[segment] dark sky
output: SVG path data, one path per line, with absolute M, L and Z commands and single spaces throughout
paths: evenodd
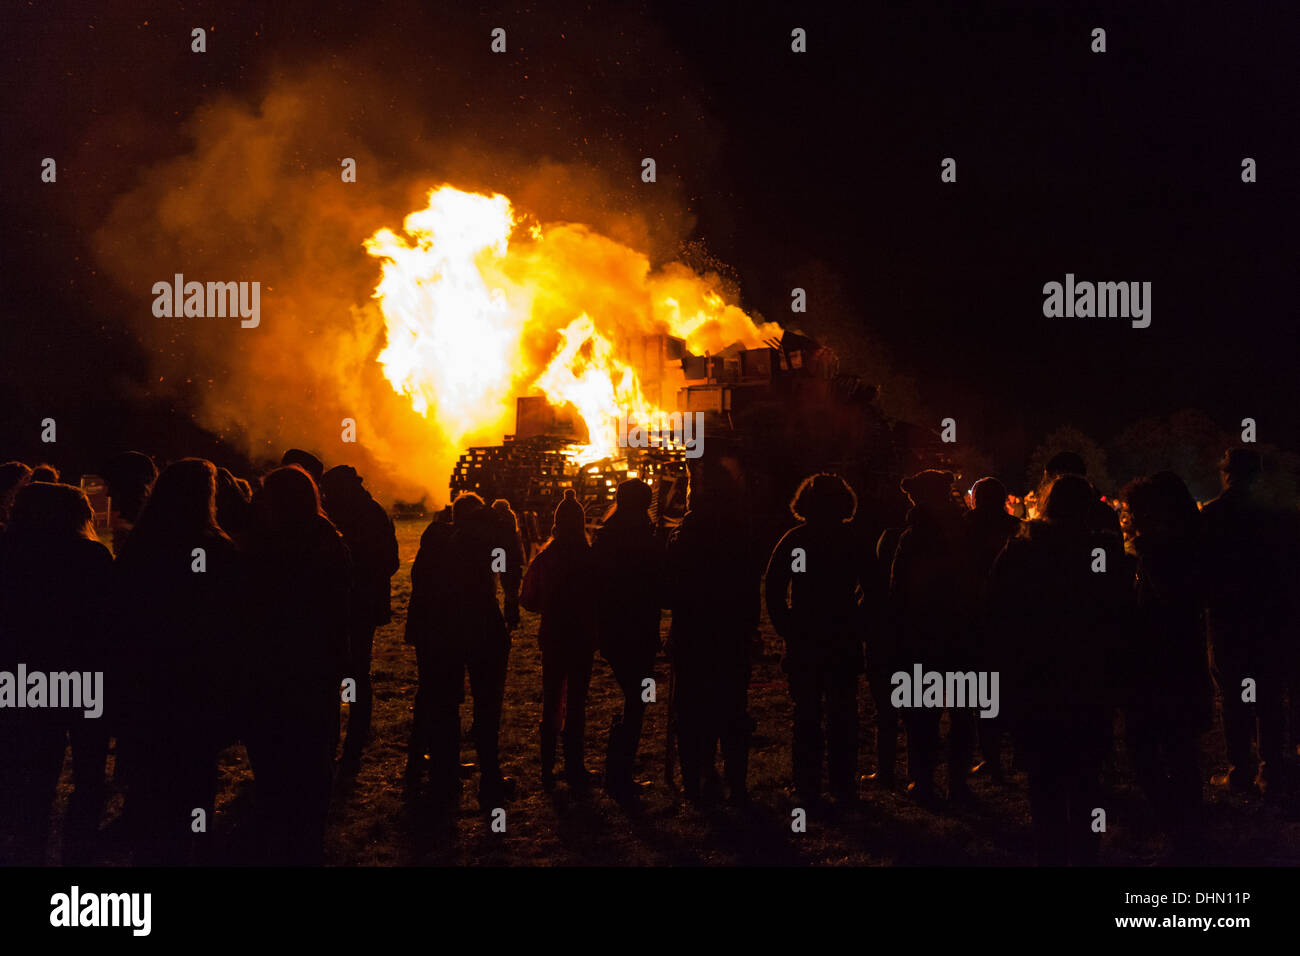
M 555 161 L 601 163 L 652 154 L 695 218 L 693 234 L 736 270 L 746 306 L 789 324 L 789 289 L 810 274 L 839 288 L 835 309 L 886 350 L 891 366 L 914 378 L 929 407 L 968 422 L 991 443 L 1034 441 L 1054 425 L 1074 423 L 1104 442 L 1134 419 L 1196 406 L 1230 427 L 1247 415 L 1260 421 L 1261 440 L 1300 447 L 1295 378 L 1297 184 L 1300 180 L 1300 20 L 1292 3 L 1070 5 L 1065 13 L 1042 4 L 834 5 L 736 3 L 501 6 L 359 4 L 347 9 L 280 1 L 263 10 L 226 3 L 170 5 L 8 4 L 0 33 L 5 126 L 0 399 L 6 455 L 29 452 L 32 418 L 63 409 L 86 418 L 104 445 L 172 440 L 191 432 L 182 403 L 172 419 L 140 423 L 137 409 L 151 406 L 149 362 L 116 317 L 124 296 L 97 270 L 88 246 L 96 225 L 139 167 L 183 150 L 182 121 L 216 93 L 251 97 L 273 72 L 322 59 L 361 84 L 376 65 L 409 81 L 407 94 L 374 107 L 411 115 L 453 87 L 479 115 L 500 116 L 496 139 L 541 142 Z M 1122 319 L 1044 319 L 1042 285 L 1069 272 L 1081 279 L 1152 282 L 1152 327 L 1134 330 Z M 487 31 L 498 24 L 509 30 L 510 66 L 486 62 Z M 196 65 L 187 36 L 192 25 L 215 26 L 207 56 Z M 40 159 L 69 156 L 56 187 L 39 183 Z M 790 53 L 790 29 L 808 30 L 808 53 Z M 940 183 L 940 159 L 957 159 L 958 183 Z M 1107 29 L 1107 53 L 1090 53 L 1090 31 Z M 1255 157 L 1259 182 L 1242 184 L 1240 162 Z M 569 98 L 568 110 L 531 110 L 528 104 Z M 818 326 L 817 298 L 800 324 Z

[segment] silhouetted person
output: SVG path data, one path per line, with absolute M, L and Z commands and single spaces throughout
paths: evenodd
M 302 449 L 290 448 L 282 455 L 281 466 L 295 465 L 301 468 L 312 478 L 314 483 L 319 487 L 325 470 L 322 461 L 314 455 Z
M 239 545 L 244 544 L 253 523 L 252 490 L 249 482 L 234 475 L 229 469 L 222 467 L 217 472 L 216 510 L 218 525 Z
M 926 671 L 967 671 L 973 669 L 970 585 L 963 554 L 963 507 L 953 490 L 953 475 L 947 471 L 926 470 L 903 480 L 902 489 L 913 503 L 891 567 L 890 599 L 899 629 L 899 653 L 908 671 L 918 663 Z M 930 802 L 935 796 L 934 775 L 938 757 L 942 707 L 908 707 L 902 717 L 907 730 L 909 789 L 919 801 Z M 967 774 L 971 757 L 974 711 L 968 708 L 950 707 L 949 756 L 949 799 L 961 800 L 968 796 Z
M 497 575 L 506 591 L 517 591 L 522 569 L 510 564 L 509 545 L 499 522 L 476 494 L 462 494 L 455 500 L 450 536 L 432 525 L 426 532 L 412 574 L 416 619 L 408 627 L 408 638 L 422 655 L 420 693 L 427 703 L 426 714 L 417 713 L 416 731 L 428 741 L 430 786 L 436 802 L 443 807 L 454 806 L 459 796 L 460 705 L 463 701 L 466 672 L 474 702 L 473 733 L 480 766 L 479 800 L 481 809 L 489 812 L 508 798 L 512 784 L 501 773 L 499 758 L 499 733 L 511 639 L 497 599 Z M 412 748 L 420 745 L 413 735 Z M 431 549 L 425 561 L 425 547 Z
M 116 455 L 105 464 L 103 474 L 109 493 L 112 511 L 110 530 L 114 552 L 120 551 L 125 543 L 136 520 L 143 508 L 158 474 L 155 464 L 148 456 L 136 451 L 127 451 Z
M 596 607 L 589 590 L 595 571 L 585 529 L 585 513 L 570 488 L 555 510 L 552 537 L 532 561 L 525 576 L 520 597 L 524 607 L 541 615 L 538 638 L 542 658 L 541 779 L 545 790 L 553 789 L 557 740 L 563 723 L 565 778 L 572 789 L 584 789 L 590 780 L 585 765 L 585 707 L 596 645 Z
M 863 670 L 863 618 L 859 604 L 863 591 L 872 587 L 872 570 L 849 523 L 856 512 L 856 495 L 839 475 L 817 474 L 803 480 L 788 507 L 800 524 L 785 534 L 773 550 L 765 575 L 765 594 L 769 618 L 786 645 L 782 667 L 787 675 L 794 706 L 793 747 L 793 780 L 800 797 L 810 801 L 820 798 L 824 749 L 830 790 L 839 800 L 856 797 L 857 775 L 858 715 L 857 686 Z M 823 712 L 826 724 L 825 745 L 822 730 Z
M 715 750 L 720 740 L 730 801 L 736 804 L 747 803 L 748 746 L 755 726 L 747 711 L 752 649 L 759 622 L 762 560 L 747 524 L 743 501 L 744 483 L 734 458 L 719 456 L 693 471 L 690 508 L 667 547 L 667 599 L 672 615 L 668 647 L 673 666 L 673 705 L 676 711 L 678 747 L 686 796 L 693 804 L 701 801 L 703 780 L 713 765 Z
M 623 694 L 622 712 L 611 725 L 607 747 L 605 787 L 617 799 L 628 799 L 650 783 L 635 780 L 636 757 L 646 706 L 643 681 L 655 678 L 655 661 L 661 646 L 660 630 L 665 551 L 649 515 L 653 491 L 646 482 L 633 478 L 618 484 L 615 508 L 595 535 L 593 550 L 597 579 L 599 648 Z
M 360 766 L 361 754 L 370 729 L 373 701 L 370 673 L 375 629 L 391 620 L 391 578 L 400 566 L 394 523 L 385 509 L 374 500 L 364 486 L 362 479 L 351 466 L 340 465 L 324 473 L 321 482 L 324 510 L 347 544 L 351 560 L 352 578 L 349 629 L 351 664 L 349 675 L 356 680 L 356 699 L 350 704 L 347 731 L 340 763 L 341 772 L 355 774 Z
M 24 463 L 13 460 L 0 464 L 0 529 L 8 522 L 14 498 L 21 489 L 25 485 L 31 480 L 32 469 Z
M 997 478 L 987 477 L 976 482 L 973 488 L 974 508 L 963 516 L 963 528 L 966 540 L 968 570 L 972 578 L 974 642 L 977 649 L 976 659 L 983 670 L 996 670 L 998 657 L 997 647 L 999 636 L 988 618 L 987 594 L 990 574 L 996 560 L 1008 541 L 1017 535 L 1022 522 L 1006 511 L 1007 489 Z M 1001 741 L 1006 722 L 999 716 L 991 718 L 979 718 L 976 724 L 983 761 L 978 770 L 987 772 L 996 784 L 1005 780 L 1001 757 Z
M 90 503 L 78 488 L 50 483 L 25 484 L 14 498 L 9 522 L 0 538 L 0 669 L 16 675 L 18 664 L 24 664 L 29 673 L 82 672 L 103 672 L 110 658 L 105 625 L 112 556 L 94 536 Z M 13 707 L 0 709 L 0 834 L 12 842 L 13 852 L 8 863 L 42 865 L 54 796 L 70 732 L 75 786 L 65 826 L 64 862 L 84 862 L 96 831 L 105 796 L 105 767 L 109 736 L 105 717 L 87 718 L 84 708 Z M 105 675 L 98 704 L 108 713 L 123 688 Z M 27 685 L 13 689 L 33 703 Z
M 1086 464 L 1081 455 L 1072 451 L 1062 451 L 1053 456 L 1045 466 L 1043 478 L 1039 490 L 1039 500 L 1043 498 L 1046 490 L 1055 479 L 1063 475 L 1072 475 L 1087 478 Z M 1094 530 L 1110 532 L 1117 534 L 1121 532 L 1118 515 L 1108 506 L 1100 500 L 1101 496 L 1094 487 L 1092 504 L 1090 506 L 1090 520 Z
M 1094 864 L 1100 842 L 1094 809 L 1106 809 L 1099 776 L 1111 743 L 1112 687 L 1117 650 L 1127 644 L 1131 627 L 1133 568 L 1117 534 L 1093 530 L 1093 489 L 1082 476 L 1064 475 L 1052 483 L 1043 504 L 1043 518 L 1026 524 L 1021 535 L 1010 540 L 994 567 L 991 590 L 994 619 L 1004 636 L 1000 676 L 1000 710 L 1013 722 L 1017 751 L 1026 763 L 1032 819 L 1040 864 Z
M 1262 467 L 1258 453 L 1245 447 L 1228 450 L 1220 466 L 1225 490 L 1202 508 L 1210 577 L 1207 615 L 1215 677 L 1223 696 L 1223 727 L 1230 765 L 1229 786 L 1236 793 L 1248 792 L 1257 783 L 1264 791 L 1282 782 L 1283 701 L 1291 654 L 1286 646 L 1287 586 L 1281 577 L 1283 548 L 1279 533 L 1289 525 L 1257 498 L 1253 489 Z M 1255 703 L 1243 701 L 1243 680 L 1254 681 Z M 1258 733 L 1258 760 L 1252 754 L 1252 744 Z
M 1137 618 L 1132 641 L 1126 649 L 1126 731 L 1132 748 L 1137 776 L 1163 828 L 1170 834 L 1177 852 L 1189 851 L 1196 831 L 1202 796 L 1199 762 L 1200 735 L 1210 727 L 1213 693 L 1208 664 L 1203 610 L 1206 580 L 1198 510 L 1183 481 L 1171 472 L 1162 472 L 1130 484 L 1124 495 L 1135 533 Z
M 37 465 L 33 469 L 30 478 L 30 482 L 56 483 L 60 483 L 60 471 L 54 466 L 47 463 Z
M 234 739 L 243 699 L 239 688 L 242 621 L 235 612 L 243 603 L 241 563 L 231 541 L 215 522 L 216 468 L 204 459 L 183 459 L 164 469 L 121 552 L 116 567 L 120 645 L 129 669 L 129 683 L 119 689 L 128 709 L 118 733 L 120 748 L 130 763 L 129 790 L 124 810 L 136 848 L 136 862 L 175 865 L 190 861 L 194 809 L 202 809 L 210 826 L 217 784 L 219 751 Z
M 350 563 L 344 540 L 321 509 L 317 486 L 301 467 L 287 465 L 268 474 L 254 499 L 256 522 L 250 545 L 255 621 L 252 627 L 253 655 L 247 662 L 258 707 L 247 743 L 255 778 L 255 796 L 262 827 L 261 840 L 269 862 L 319 866 L 323 856 L 323 839 L 332 779 L 333 759 L 339 724 L 340 684 L 351 668 L 348 642 Z
M 458 707 L 463 698 L 464 661 L 452 628 L 439 626 L 450 602 L 450 548 L 453 531 L 453 508 L 447 505 L 423 531 L 411 572 L 412 590 L 407 612 L 404 641 L 416 650 L 418 683 L 405 774 L 405 785 L 408 796 L 415 796 L 422 785 L 429 753 L 439 753 L 435 734 L 450 724 L 449 743 L 442 747 L 443 752 L 450 750 L 448 761 L 456 763 L 459 752 L 459 726 Z M 449 768 L 440 764 L 436 777 L 442 792 L 434 796 L 441 802 L 453 802 L 459 797 L 460 783 Z M 449 710 L 453 711 L 450 720 L 439 719 Z
M 522 544 L 518 518 L 506 499 L 496 499 L 491 503 L 492 512 L 499 525 L 506 544 L 509 566 L 522 568 L 526 562 Z M 518 589 L 506 586 L 514 578 L 508 577 L 502 578 L 503 588 L 504 616 L 508 630 L 513 631 L 520 623 Z
M 886 528 L 878 538 L 875 549 L 874 585 L 863 605 L 870 621 L 866 652 L 866 673 L 875 713 L 877 769 L 864 779 L 892 788 L 896 781 L 897 744 L 902 713 L 891 702 L 892 687 L 891 676 L 906 666 L 901 647 L 901 629 L 898 619 L 898 605 L 888 597 L 893 560 L 905 527 Z

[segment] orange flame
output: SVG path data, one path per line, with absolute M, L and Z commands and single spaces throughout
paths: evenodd
M 661 411 L 656 402 L 647 397 L 626 349 L 637 336 L 665 334 L 682 338 L 692 353 L 717 352 L 737 342 L 749 349 L 782 332 L 776 323 L 758 324 L 739 307 L 727 303 L 710 282 L 678 262 L 653 271 L 645 255 L 579 224 L 525 225 L 506 196 L 469 193 L 444 185 L 430 192 L 428 206 L 407 216 L 402 226 L 409 242 L 385 227 L 364 242 L 367 252 L 382 260 L 382 276 L 375 291 L 386 324 L 387 344 L 377 358 L 394 390 L 409 397 L 414 412 L 432 420 L 453 446 L 496 440 L 509 429 L 514 396 L 542 393 L 552 405 L 573 404 L 588 428 L 591 442 L 578 453 L 580 463 L 618 455 L 615 420 L 621 411 L 642 420 Z

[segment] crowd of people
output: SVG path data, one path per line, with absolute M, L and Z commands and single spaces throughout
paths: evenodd
M 0 708 L 0 824 L 13 864 L 44 861 L 53 799 L 70 739 L 74 785 L 64 829 L 63 860 L 74 864 L 95 858 L 105 797 L 107 753 L 115 740 L 114 781 L 125 794 L 118 835 L 139 864 L 201 863 L 217 791 L 219 754 L 238 740 L 245 745 L 255 777 L 259 849 L 264 863 L 319 863 L 340 731 L 341 686 L 348 682 L 350 713 L 338 770 L 356 772 L 368 732 L 370 715 L 370 650 L 375 628 L 390 619 L 390 579 L 399 566 L 394 524 L 349 465 L 326 470 L 313 455 L 295 450 L 253 490 L 248 483 L 202 459 L 177 460 L 158 474 L 150 458 L 134 451 L 115 458 L 105 470 L 115 515 L 110 551 L 94 533 L 91 504 L 81 488 L 38 477 L 18 461 L 0 465 L 0 665 L 10 671 L 21 662 L 29 673 L 103 673 L 105 699 L 102 716 L 90 719 L 77 709 Z
M 1038 857 L 1047 865 L 1095 862 L 1107 803 L 1103 774 L 1120 725 L 1137 779 L 1174 851 L 1191 853 L 1201 835 L 1204 782 L 1201 736 L 1221 715 L 1232 792 L 1285 800 L 1295 790 L 1284 755 L 1287 700 L 1295 707 L 1300 661 L 1296 630 L 1297 513 L 1266 508 L 1253 492 L 1262 465 L 1256 452 L 1240 447 L 1224 454 L 1222 494 L 1200 509 L 1179 477 L 1167 471 L 1134 481 L 1121 495 L 1124 522 L 1089 483 L 1080 456 L 1062 452 L 1047 465 L 1033 521 L 1009 513 L 1007 489 L 994 477 L 975 483 L 968 506 L 949 471 L 925 470 L 901 482 L 911 506 L 901 527 L 863 530 L 854 489 L 838 474 L 809 475 L 789 502 L 795 524 L 769 552 L 752 530 L 740 462 L 723 455 L 693 463 L 689 511 L 667 541 L 651 518 L 652 488 L 636 477 L 623 482 L 596 533 L 571 489 L 556 507 L 550 540 L 528 561 L 511 504 L 463 493 L 426 527 L 413 565 L 405 634 L 420 672 L 404 780 L 408 797 L 436 813 L 458 807 L 467 767 L 461 764 L 461 712 L 468 679 L 481 808 L 489 813 L 517 796 L 498 752 L 512 638 L 522 608 L 537 615 L 541 658 L 540 787 L 554 791 L 561 757 L 565 787 L 583 793 L 598 779 L 587 766 L 587 696 L 597 654 L 608 663 L 623 699 L 604 744 L 603 789 L 625 806 L 654 784 L 636 774 L 646 708 L 659 691 L 658 657 L 666 650 L 672 742 L 686 800 L 746 805 L 753 720 L 747 702 L 763 604 L 783 647 L 781 660 L 793 706 L 791 790 L 802 806 L 855 803 L 862 785 L 905 788 L 915 801 L 934 810 L 971 801 L 973 773 L 1003 785 L 1010 765 L 1026 772 Z M 126 452 L 105 469 L 116 516 L 111 552 L 96 540 L 88 498 L 48 468 L 40 474 L 15 461 L 0 467 L 0 667 L 107 673 L 111 704 L 101 722 L 40 709 L 0 709 L 0 820 L 19 863 L 43 859 L 53 796 L 69 742 L 75 783 L 65 822 L 64 860 L 90 857 L 104 810 L 106 753 L 115 738 L 116 781 L 126 794 L 120 823 L 139 863 L 203 861 L 195 819 L 212 816 L 221 750 L 242 740 L 252 765 L 261 848 L 268 863 L 320 863 L 332 778 L 358 769 L 371 717 L 370 660 L 375 629 L 390 620 L 391 579 L 400 567 L 393 523 L 354 471 L 292 449 L 256 488 L 204 459 L 181 459 L 158 473 L 147 456 Z M 924 672 L 968 677 L 993 690 L 993 701 L 898 693 L 899 676 Z M 860 690 L 864 676 L 875 711 L 876 767 L 859 775 Z M 340 756 L 340 700 L 350 703 Z M 898 774 L 898 739 L 906 740 L 906 774 Z M 666 648 L 659 637 L 663 610 L 671 614 Z

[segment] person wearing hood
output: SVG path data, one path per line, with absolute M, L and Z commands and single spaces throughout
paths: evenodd
M 324 464 L 320 459 L 311 453 L 301 449 L 291 448 L 282 455 L 281 466 L 297 466 L 307 473 L 319 488 L 324 472 Z
M 890 586 L 891 610 L 898 627 L 899 654 L 912 666 L 921 665 L 925 671 L 965 671 L 971 669 L 971 654 L 969 580 L 963 558 L 962 503 L 954 491 L 952 472 L 927 470 L 904 479 L 900 486 L 912 503 L 892 564 Z M 933 802 L 936 793 L 934 778 L 940 744 L 941 707 L 910 707 L 903 714 L 908 744 L 909 792 L 921 803 Z M 950 707 L 948 777 L 949 799 L 958 801 L 970 798 L 966 777 L 972 752 L 973 710 Z
M 256 522 L 249 549 L 253 585 L 253 643 L 249 674 L 257 707 L 247 743 L 255 780 L 255 794 L 262 826 L 262 840 L 269 862 L 319 866 L 323 859 L 323 840 L 333 773 L 333 753 L 338 734 L 341 684 L 351 668 L 348 635 L 352 573 L 346 543 L 321 508 L 317 486 L 300 466 L 282 466 L 268 474 L 254 499 Z
M 746 519 L 743 500 L 744 483 L 738 459 L 715 451 L 713 459 L 699 459 L 691 474 L 690 508 L 668 545 L 665 582 L 672 618 L 668 641 L 673 671 L 673 704 L 685 796 L 693 805 L 702 802 L 704 783 L 720 740 L 730 803 L 743 807 L 748 801 L 747 774 L 750 740 L 756 725 L 748 713 L 748 690 L 760 615 L 762 558 Z
M 623 710 L 610 727 L 606 761 L 605 788 L 615 799 L 626 800 L 649 783 L 638 784 L 635 779 L 636 755 L 645 713 L 644 680 L 654 679 L 654 665 L 661 646 L 660 629 L 665 549 L 648 514 L 653 492 L 647 483 L 635 477 L 618 484 L 615 507 L 596 534 L 593 549 L 599 590 L 597 623 L 600 654 L 609 664 L 623 696 Z
M 480 772 L 478 796 L 480 808 L 488 814 L 512 796 L 515 782 L 503 775 L 500 764 L 500 731 L 511 639 L 498 599 L 498 576 L 509 594 L 521 571 L 499 520 L 476 493 L 461 493 L 452 504 L 449 523 L 443 515 L 425 530 L 412 570 L 412 593 L 407 617 L 406 642 L 416 648 L 420 682 L 415 705 L 415 719 L 408 750 L 406 784 L 409 795 L 417 795 L 427 765 L 431 795 L 437 812 L 453 811 L 459 804 L 461 785 L 459 756 L 461 739 L 460 708 L 465 696 L 466 675 L 473 699 L 473 735 Z
M 530 564 L 521 589 L 521 602 L 525 608 L 541 615 L 538 638 L 542 659 L 541 775 L 543 787 L 548 791 L 554 788 L 554 768 L 558 739 L 563 718 L 565 778 L 571 790 L 586 789 L 590 778 L 585 766 L 585 710 L 596 644 L 596 607 L 589 591 L 595 568 L 585 528 L 585 514 L 572 489 L 568 489 L 555 511 L 552 536 Z
M 1028 523 L 1021 534 L 1009 541 L 994 566 L 990 592 L 992 619 L 1005 638 L 1000 660 L 1001 710 L 1012 724 L 1018 752 L 1027 768 L 1031 814 L 1040 865 L 1095 864 L 1100 841 L 1098 810 L 1105 810 L 1101 780 L 1102 767 L 1111 746 L 1111 726 L 1120 649 L 1132 644 L 1134 568 L 1118 534 L 1096 529 L 1093 488 L 1079 475 L 1062 475 L 1049 486 L 1041 519 Z
M 400 567 L 395 527 L 386 510 L 376 502 L 364 486 L 362 478 L 351 466 L 341 465 L 324 472 L 320 483 L 324 511 L 341 534 L 350 554 L 352 575 L 349 629 L 350 675 L 356 680 L 356 699 L 351 704 L 340 766 L 341 772 L 355 774 L 360 766 L 361 755 L 370 728 L 373 700 L 370 672 L 375 629 L 391 620 L 391 578 Z
M 525 558 L 522 544 L 518 517 L 507 500 L 502 498 L 492 501 L 492 514 L 497 522 L 507 554 L 506 559 L 507 571 L 501 574 L 499 578 L 503 594 L 504 616 L 507 629 L 512 631 L 519 626 L 519 590 Z
M 100 715 L 87 718 L 85 709 L 0 708 L 0 837 L 12 847 L 8 864 L 43 865 L 52 809 L 69 736 L 71 740 L 74 791 L 69 802 L 63 838 L 63 863 L 83 863 L 90 853 L 106 797 L 105 775 L 110 719 L 117 717 L 123 684 L 119 682 L 105 608 L 109 593 L 113 557 L 94 535 L 90 502 L 78 487 L 39 482 L 24 484 L 14 497 L 8 522 L 0 536 L 0 669 L 11 671 L 21 663 L 32 673 L 105 672 L 99 694 Z
M 119 641 L 131 680 L 119 692 L 128 708 L 118 734 L 120 754 L 129 768 L 124 815 L 134 839 L 137 864 L 187 864 L 194 853 L 201 862 L 204 843 L 191 830 L 193 808 L 203 808 L 211 819 L 218 785 L 218 760 L 221 749 L 238 738 L 243 717 L 242 666 L 246 666 L 248 649 L 242 646 L 245 622 L 239 617 L 245 591 L 243 559 L 216 519 L 217 470 L 209 460 L 190 458 L 172 463 L 160 474 L 116 562 Z
M 1195 848 L 1202 798 L 1199 758 L 1201 734 L 1210 728 L 1213 698 L 1203 615 L 1204 595 L 1208 586 L 1199 511 L 1184 482 L 1173 472 L 1162 472 L 1129 484 L 1123 495 L 1135 534 L 1137 623 L 1133 642 L 1125 653 L 1126 677 L 1125 725 L 1139 783 L 1173 843 L 1175 854 L 1184 855 Z
M 1293 517 L 1266 506 L 1257 488 L 1263 464 L 1258 451 L 1240 446 L 1226 451 L 1220 463 L 1223 493 L 1203 506 L 1208 579 L 1207 619 L 1214 676 L 1222 692 L 1222 723 L 1230 767 L 1227 782 L 1231 791 L 1238 794 L 1261 793 L 1272 800 L 1285 790 L 1286 766 L 1282 758 L 1287 681 L 1295 654 L 1287 626 L 1296 581 L 1287 579 L 1287 554 L 1295 549 Z M 1251 700 L 1243 700 L 1244 680 L 1252 679 L 1255 692 Z
M 992 669 L 997 656 L 998 636 L 988 618 L 988 584 L 993 565 L 1008 541 L 1019 533 L 1022 522 L 1006 510 L 1008 493 L 1005 486 L 996 478 L 986 477 L 976 482 L 972 488 L 973 509 L 962 516 L 969 572 L 972 580 L 974 642 L 977 648 L 977 657 L 984 669 Z M 998 784 L 1006 780 L 1001 757 L 1001 746 L 1005 723 L 1000 717 L 978 719 L 978 737 L 983 759 L 973 772 L 987 772 L 989 779 Z

